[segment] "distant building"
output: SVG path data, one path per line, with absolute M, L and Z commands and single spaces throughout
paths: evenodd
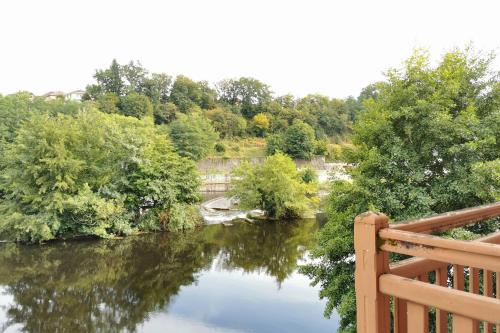
M 65 95 L 66 99 L 69 100 L 77 101 L 81 101 L 83 96 L 85 93 L 85 91 L 83 90 L 76 90 L 71 92 L 70 92 Z
M 64 99 L 65 95 L 65 93 L 61 91 L 51 91 L 41 96 L 47 100 L 54 100 L 58 98 L 60 98 Z
M 54 100 L 59 98 L 67 100 L 77 101 L 81 101 L 83 96 L 86 92 L 83 90 L 77 90 L 66 93 L 65 93 L 61 91 L 52 91 L 47 93 L 41 96 L 46 100 Z

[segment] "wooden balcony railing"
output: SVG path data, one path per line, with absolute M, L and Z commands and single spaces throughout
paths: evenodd
M 356 276 L 357 328 L 359 333 L 366 333 L 370 332 L 421 333 L 430 331 L 429 322 L 433 322 L 437 333 L 448 332 L 450 325 L 452 332 L 480 332 L 481 326 L 484 333 L 500 333 L 500 231 L 474 241 L 461 241 L 430 235 L 430 233 L 444 231 L 500 216 L 500 202 L 490 205 L 457 211 L 422 219 L 389 225 L 386 215 L 369 212 L 359 215 L 355 221 Z M 389 264 L 389 252 L 411 256 L 412 258 Z

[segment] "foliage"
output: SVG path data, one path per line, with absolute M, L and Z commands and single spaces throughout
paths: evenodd
M 174 83 L 169 97 L 170 101 L 176 105 L 181 112 L 186 112 L 194 106 L 198 106 L 204 109 L 210 109 L 215 107 L 215 102 L 216 96 L 214 91 L 208 87 L 208 83 L 206 81 L 196 82 L 184 76 L 180 75 L 176 79 Z
M 105 93 L 100 95 L 96 97 L 97 106 L 100 111 L 111 114 L 114 113 L 119 113 L 119 109 L 118 108 L 120 101 L 120 100 L 117 94 L 109 92 L 110 93 Z
M 335 307 L 341 318 L 341 331 L 355 331 L 355 309 L 353 275 L 353 222 L 356 215 L 369 209 L 382 211 L 395 220 L 405 220 L 482 204 L 499 200 L 500 181 L 498 177 L 500 152 L 498 138 L 500 118 L 498 87 L 498 76 L 489 70 L 492 58 L 478 55 L 467 49 L 451 51 L 445 54 L 437 66 L 431 67 L 427 53 L 417 50 L 401 70 L 388 70 L 386 84 L 377 86 L 377 94 L 364 102 L 366 108 L 354 129 L 354 142 L 356 146 L 353 157 L 358 166 L 352 173 L 352 182 L 335 182 L 327 205 L 329 221 L 320 233 L 318 246 L 313 254 L 319 260 L 303 270 L 322 287 L 321 296 L 329 299 L 325 314 L 330 315 Z
M 175 120 L 176 116 L 177 108 L 175 104 L 169 102 L 164 104 L 163 103 L 155 105 L 153 113 L 154 119 L 155 124 L 159 125 L 163 124 L 167 124 Z
M 263 113 L 257 113 L 252 119 L 252 127 L 254 132 L 256 136 L 261 137 L 263 137 L 269 127 L 269 120 L 267 116 Z
M 53 117 L 46 114 L 34 115 L 21 125 L 13 142 L 6 145 L 0 187 L 5 197 L 0 206 L 0 233 L 10 239 L 29 242 L 36 242 L 73 235 L 89 235 L 108 237 L 118 234 L 127 234 L 138 228 L 138 223 L 146 216 L 154 214 L 166 216 L 163 220 L 157 220 L 161 230 L 170 228 L 169 215 L 175 205 L 195 203 L 198 199 L 197 191 L 198 183 L 194 165 L 188 160 L 180 157 L 172 151 L 167 137 L 159 133 L 149 121 L 142 121 L 118 115 L 108 115 L 88 108 L 75 116 L 60 114 Z M 183 224 L 176 220 L 175 225 Z M 187 227 L 190 221 L 184 221 Z
M 299 174 L 304 182 L 308 184 L 314 182 L 315 182 L 319 179 L 315 170 L 309 167 L 306 168 L 302 169 Z
M 278 134 L 270 135 L 267 139 L 266 150 L 266 154 L 269 155 L 274 155 L 277 151 L 282 151 L 284 147 L 283 136 Z
M 240 109 L 241 113 L 248 119 L 252 119 L 255 115 L 264 111 L 267 103 L 271 101 L 271 97 L 272 93 L 269 86 L 253 78 L 242 77 L 238 79 L 229 79 L 220 81 L 217 85 L 217 90 L 220 101 L 233 105 L 237 105 Z
M 211 124 L 206 118 L 199 114 L 194 114 L 182 115 L 180 117 L 169 125 L 169 131 L 172 142 L 179 155 L 184 156 L 196 161 L 200 160 L 208 154 L 213 148 L 215 143 L 218 138 L 218 134 L 214 130 Z
M 241 116 L 227 110 L 225 108 L 217 107 L 217 108 L 210 110 L 206 112 L 206 116 L 210 119 L 215 130 L 220 134 L 221 138 L 230 138 L 238 136 L 242 137 L 245 133 L 247 126 L 247 121 Z
M 226 150 L 226 148 L 224 144 L 219 142 L 215 144 L 214 148 L 216 152 L 221 153 L 225 152 Z
M 151 116 L 153 113 L 153 106 L 148 98 L 144 95 L 139 94 L 134 92 L 124 95 L 120 100 L 120 113 L 126 116 L 134 117 L 140 119 L 146 116 Z
M 294 163 L 289 157 L 280 153 L 278 153 L 272 156 L 268 156 L 263 164 L 255 166 L 245 161 L 234 173 L 234 189 L 230 192 L 239 199 L 241 207 L 250 209 L 257 208 L 262 209 L 268 217 L 281 219 L 284 218 L 296 218 L 301 216 L 310 209 L 314 202 L 312 195 L 315 191 L 314 183 L 306 184 L 297 171 Z
M 297 120 L 285 131 L 283 141 L 283 151 L 291 156 L 295 158 L 308 159 L 312 157 L 315 147 L 316 143 L 315 139 L 314 130 L 307 124 L 299 120 Z

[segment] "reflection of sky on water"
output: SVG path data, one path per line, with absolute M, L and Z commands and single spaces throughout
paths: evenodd
M 324 302 L 318 302 L 318 289 L 310 286 L 308 278 L 298 273 L 294 273 L 278 287 L 275 279 L 264 274 L 252 273 L 246 273 L 240 270 L 220 270 L 213 267 L 211 270 L 202 272 L 196 284 L 183 287 L 173 302 L 164 312 L 151 316 L 150 321 L 140 326 L 139 331 L 144 332 L 168 331 L 171 326 L 175 331 L 188 333 L 195 332 L 219 333 L 232 332 L 335 332 L 337 328 L 337 317 L 326 321 L 322 315 L 324 308 Z
M 194 333 L 277 332 L 335 332 L 339 318 L 323 319 L 324 302 L 318 300 L 318 289 L 311 287 L 307 277 L 297 273 L 297 264 L 305 264 L 318 223 L 312 219 L 293 222 L 254 224 L 236 223 L 231 227 L 212 225 L 186 233 L 159 233 L 126 238 L 122 240 L 85 240 L 77 242 L 55 242 L 41 246 L 26 246 L 11 244 L 0 245 L 0 332 L 69 332 L 73 333 L 110 332 L 169 332 Z

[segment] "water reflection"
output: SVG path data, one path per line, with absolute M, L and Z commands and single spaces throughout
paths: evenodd
M 304 258 L 317 226 L 314 220 L 305 220 L 290 225 L 278 224 L 259 225 L 237 224 L 231 227 L 215 225 L 184 234 L 151 234 L 118 240 L 62 242 L 41 246 L 20 246 L 5 243 L 0 248 L 0 331 L 55 332 L 120 332 L 124 331 L 225 332 L 318 332 L 335 330 L 336 321 L 322 319 L 322 305 L 317 298 L 317 291 L 308 286 L 307 278 L 296 273 L 297 262 Z

